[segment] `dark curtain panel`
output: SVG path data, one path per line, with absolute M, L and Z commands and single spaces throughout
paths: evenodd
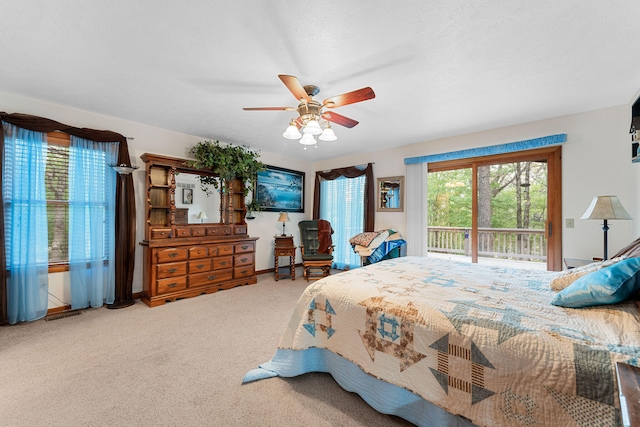
M 365 169 L 360 169 L 354 166 L 342 168 L 338 168 L 327 171 L 320 171 L 316 172 L 314 191 L 313 214 L 313 219 L 319 219 L 320 211 L 320 185 L 321 179 L 328 180 L 333 180 L 340 177 L 353 178 L 366 175 L 366 179 L 364 201 L 365 205 L 364 226 L 364 231 L 375 231 L 375 186 L 373 180 L 373 164 L 369 162 Z
M 0 111 L 0 120 L 10 123 L 21 128 L 44 133 L 58 131 L 97 142 L 119 142 L 118 164 L 131 165 L 126 137 L 118 133 L 102 130 L 72 127 L 46 118 L 18 113 L 10 114 Z M 116 215 L 115 226 L 116 236 L 123 236 L 120 241 L 116 241 L 116 254 L 120 253 L 123 256 L 116 256 L 115 264 L 116 283 L 125 282 L 129 289 L 132 285 L 134 266 L 136 224 L 135 220 L 127 221 Z M 0 197 L 0 260 L 2 267 L 0 273 L 0 324 L 7 324 L 6 277 L 6 258 L 3 198 Z M 127 213 L 128 218 L 135 218 L 135 200 L 132 175 L 128 174 L 125 183 L 129 209 Z M 4 164 L 4 128 L 0 135 L 0 169 Z M 116 212 L 120 212 L 120 196 L 121 188 L 119 184 L 116 189 Z M 0 173 L 0 190 L 2 187 L 2 173 Z M 120 233 L 121 227 L 127 227 L 124 233 Z

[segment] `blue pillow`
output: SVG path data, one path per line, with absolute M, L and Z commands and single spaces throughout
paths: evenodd
M 616 304 L 627 299 L 640 288 L 640 258 L 629 258 L 615 264 L 588 274 L 580 278 L 554 296 L 551 304 L 564 307 L 577 308 L 607 304 Z

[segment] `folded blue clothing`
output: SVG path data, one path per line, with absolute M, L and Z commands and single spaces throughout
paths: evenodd
M 378 262 L 393 250 L 402 246 L 406 244 L 405 240 L 400 239 L 396 240 L 385 241 L 373 251 L 371 255 L 367 257 L 368 262 L 372 264 Z

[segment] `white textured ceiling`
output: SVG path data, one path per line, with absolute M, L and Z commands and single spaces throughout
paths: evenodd
M 4 0 L 1 7 L 0 44 L 0 90 L 224 142 L 249 145 L 267 152 L 314 161 L 366 150 L 375 150 L 629 103 L 640 86 L 640 0 L 482 0 L 322 1 L 154 0 L 70 1 Z M 351 129 L 334 126 L 338 142 L 320 142 L 318 149 L 303 151 L 301 145 L 280 136 L 295 112 L 245 112 L 242 107 L 297 106 L 296 100 L 278 78 L 278 74 L 296 75 L 303 85 L 314 84 L 322 90 L 315 98 L 320 100 L 367 86 L 374 88 L 376 99 L 338 108 L 334 111 L 361 122 Z

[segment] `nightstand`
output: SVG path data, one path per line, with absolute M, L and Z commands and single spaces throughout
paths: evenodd
M 623 426 L 640 426 L 640 368 L 620 362 L 616 362 L 616 369 L 622 416 Z
M 293 241 L 293 236 L 274 236 L 275 241 L 274 252 L 274 272 L 275 280 L 278 281 L 281 275 L 279 271 L 279 257 L 289 257 L 289 274 L 282 274 L 285 276 L 290 276 L 292 280 L 295 280 L 295 258 L 296 248 Z

